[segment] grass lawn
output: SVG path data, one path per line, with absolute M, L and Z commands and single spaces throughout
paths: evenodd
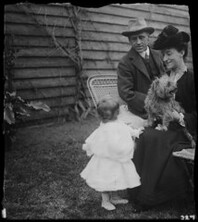
M 69 122 L 60 125 L 56 124 L 49 126 L 44 125 L 37 127 L 28 127 L 18 130 L 15 144 L 11 151 L 5 152 L 5 197 L 3 203 L 6 210 L 8 219 L 181 219 L 181 215 L 195 215 L 194 202 L 190 201 L 185 207 L 178 207 L 177 203 L 173 202 L 142 213 L 135 214 L 131 212 L 132 207 L 130 204 L 117 206 L 116 210 L 112 211 L 107 211 L 101 207 L 101 200 L 100 193 L 96 192 L 87 186 L 79 174 L 86 165 L 89 159 L 82 149 L 82 144 L 88 135 L 98 126 L 99 122 L 94 117 L 90 117 L 82 122 Z M 124 191 L 122 194 L 127 195 Z

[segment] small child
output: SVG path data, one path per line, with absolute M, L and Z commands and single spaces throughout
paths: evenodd
M 117 191 L 136 187 L 140 185 L 140 178 L 136 171 L 135 166 L 131 159 L 133 158 L 134 148 L 135 143 L 134 141 L 135 137 L 139 137 L 139 135 L 142 131 L 142 129 L 133 129 L 117 119 L 119 112 L 119 103 L 111 98 L 110 96 L 106 96 L 98 103 L 97 110 L 98 114 L 101 120 L 100 126 L 88 137 L 83 145 L 83 150 L 85 150 L 88 156 L 92 156 L 85 169 L 81 172 L 81 176 L 86 182 L 89 186 L 97 191 L 101 192 L 102 198 L 102 207 L 108 210 L 114 210 L 116 204 L 124 204 L 128 203 L 128 199 L 123 199 L 117 195 Z

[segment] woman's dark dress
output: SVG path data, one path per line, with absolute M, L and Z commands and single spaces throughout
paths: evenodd
M 168 131 L 160 131 L 153 128 L 147 128 L 137 141 L 137 146 L 134 155 L 133 161 L 141 178 L 141 185 L 138 190 L 139 191 L 136 196 L 137 201 L 143 205 L 152 206 L 156 205 L 177 197 L 185 197 L 186 191 L 188 191 L 189 185 L 189 180 L 181 163 L 177 158 L 172 156 L 173 151 L 185 148 L 189 148 L 189 141 L 186 137 L 181 126 L 175 122 L 170 124 Z M 194 77 L 192 72 L 188 71 L 178 80 L 178 90 L 176 95 L 176 99 L 184 109 L 186 113 L 184 118 L 189 130 L 194 133 L 196 129 L 196 123 L 197 119 L 196 112 L 196 104 L 194 82 Z

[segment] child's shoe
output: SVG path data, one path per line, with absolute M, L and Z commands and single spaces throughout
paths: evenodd
M 126 199 L 121 198 L 118 194 L 117 192 L 111 192 L 110 202 L 116 205 L 117 204 L 127 204 L 129 201 Z
M 114 205 L 119 204 L 127 204 L 129 201 L 126 199 L 111 199 L 111 201 L 110 199 L 111 203 L 116 204 Z
M 109 202 L 102 202 L 102 207 L 105 208 L 105 209 L 110 211 L 111 210 L 115 210 L 116 209 L 114 205 Z

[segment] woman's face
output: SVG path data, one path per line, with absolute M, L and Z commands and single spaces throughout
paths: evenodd
M 165 65 L 168 70 L 172 70 L 176 69 L 180 67 L 183 61 L 184 52 L 183 50 L 180 52 L 174 48 L 170 48 L 168 49 L 162 50 L 163 57 L 163 61 Z

